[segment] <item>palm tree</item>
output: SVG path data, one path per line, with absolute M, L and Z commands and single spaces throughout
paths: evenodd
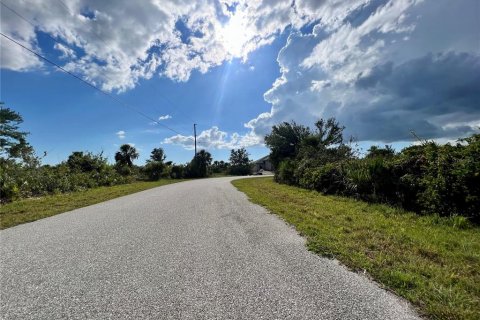
M 212 157 L 210 153 L 202 149 L 197 153 L 195 157 L 197 158 L 202 165 L 206 166 L 210 166 L 212 161 Z
M 189 165 L 190 169 L 190 175 L 193 177 L 206 177 L 208 174 L 208 166 L 209 168 L 212 162 L 212 157 L 210 153 L 204 150 L 200 150 L 195 156 L 192 160 Z
M 150 157 L 151 158 L 146 161 L 149 162 L 153 161 L 155 162 L 159 162 L 163 163 L 164 159 L 165 161 L 166 156 L 164 151 L 163 148 L 154 148 L 151 153 Z
M 133 164 L 133 160 L 138 158 L 139 154 L 136 149 L 132 146 L 128 144 L 124 144 L 120 147 L 120 151 L 116 152 L 115 157 L 115 161 L 119 164 L 123 165 L 127 165 L 131 168 Z

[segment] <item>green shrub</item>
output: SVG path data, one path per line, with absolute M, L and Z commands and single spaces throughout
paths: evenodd
M 171 168 L 170 177 L 174 179 L 181 179 L 185 177 L 186 177 L 186 169 L 185 165 L 177 165 L 175 164 L 171 166 Z
M 339 163 L 328 163 L 318 167 L 312 167 L 304 166 L 299 168 L 296 172 L 296 174 L 299 180 L 299 185 L 304 188 L 313 189 L 326 194 L 344 194 L 346 187 L 345 182 L 345 178 L 341 171 Z
M 249 165 L 238 165 L 230 166 L 228 169 L 228 173 L 232 175 L 246 175 L 251 174 L 252 170 L 252 169 L 251 165 L 247 164 Z
M 291 185 L 294 185 L 298 183 L 298 181 L 295 175 L 295 171 L 296 167 L 295 162 L 291 160 L 284 160 L 279 163 L 278 168 L 275 174 L 275 180 L 278 182 Z
M 419 195 L 419 202 L 421 207 L 421 211 L 425 213 L 435 213 L 441 216 L 452 216 L 459 215 L 468 217 L 475 222 L 480 222 L 480 135 L 475 135 L 461 141 L 467 144 L 458 144 L 454 146 L 449 145 L 439 146 L 433 143 L 426 145 L 424 149 L 425 161 L 424 172 L 420 180 L 423 188 Z
M 464 217 L 475 223 L 480 223 L 480 133 L 461 140 L 455 145 L 441 145 L 431 142 L 425 142 L 421 145 L 411 146 L 396 154 L 389 145 L 384 148 L 374 147 L 370 148 L 365 158 L 361 159 L 354 157 L 350 146 L 343 143 L 342 128 L 333 120 L 327 127 L 334 131 L 335 143 L 331 143 L 324 122 L 317 124 L 317 130 L 313 131 L 309 129 L 286 123 L 274 128 L 274 134 L 269 136 L 267 145 L 271 148 L 271 157 L 275 156 L 279 163 L 274 177 L 277 182 L 293 185 L 326 193 L 350 196 L 373 202 L 389 203 L 420 214 L 431 214 L 443 217 Z M 285 134 L 293 132 L 292 128 L 302 129 L 303 134 L 299 136 Z
M 346 194 L 355 196 L 364 200 L 376 202 L 385 202 L 394 204 L 398 204 L 398 191 L 399 179 L 394 172 L 392 163 L 384 157 L 376 157 L 374 158 L 367 158 L 347 161 L 344 165 L 342 170 L 344 174 L 346 183 Z
M 85 172 L 100 171 L 104 169 L 104 167 L 108 166 L 107 159 L 103 157 L 102 153 L 96 155 L 90 152 L 82 152 L 76 151 L 71 154 L 67 159 L 66 164 L 70 170 L 80 172 Z
M 145 173 L 148 179 L 154 181 L 159 180 L 162 176 L 165 166 L 163 162 L 155 161 L 150 161 L 145 165 L 144 170 Z
M 0 171 L 0 192 L 1 196 L 0 201 L 4 202 L 14 200 L 17 198 L 34 197 L 43 195 L 78 191 L 101 186 L 110 186 L 130 182 L 135 178 L 129 176 L 122 176 L 117 173 L 112 165 L 104 164 L 91 171 L 83 172 L 77 167 L 73 168 L 66 163 L 53 166 L 46 165 L 42 166 L 30 166 L 24 163 L 16 163 L 12 161 L 3 159 Z

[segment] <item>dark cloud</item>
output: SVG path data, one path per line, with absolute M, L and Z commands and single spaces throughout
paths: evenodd
M 382 65 L 376 66 L 366 75 L 362 73 L 359 74 L 357 80 L 355 84 L 358 88 L 362 88 L 364 89 L 376 86 L 379 82 L 383 80 L 391 74 L 393 69 L 393 62 L 389 62 Z
M 476 129 L 464 122 L 480 121 L 480 57 L 474 54 L 449 52 L 435 55 L 430 54 L 394 67 L 392 62 L 385 63 L 372 69 L 368 75 L 359 77 L 356 83 L 357 90 L 368 90 L 375 98 L 375 102 L 371 103 L 366 106 L 352 105 L 348 108 L 354 112 L 355 117 L 343 115 L 342 117 L 361 140 L 381 140 L 390 142 L 409 138 L 411 129 L 424 138 L 454 138 L 468 134 Z

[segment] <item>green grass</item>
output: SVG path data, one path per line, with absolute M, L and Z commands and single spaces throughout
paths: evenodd
M 306 237 L 309 249 L 321 255 L 337 259 L 353 270 L 365 271 L 375 280 L 413 303 L 422 315 L 432 319 L 480 319 L 480 227 L 470 225 L 460 218 L 449 219 L 430 216 L 420 216 L 385 205 L 371 204 L 343 197 L 325 196 L 317 192 L 275 183 L 272 178 L 239 179 L 232 182 L 239 190 L 245 192 L 250 199 L 283 218 L 286 222 L 295 226 L 298 232 Z
M 137 182 L 133 183 L 108 187 L 101 187 L 77 192 L 67 193 L 35 198 L 24 199 L 1 205 L 0 210 L 0 229 L 8 228 L 20 224 L 30 222 L 47 217 L 68 211 L 133 193 L 160 186 L 182 181 L 184 180 L 161 180 L 152 182 Z

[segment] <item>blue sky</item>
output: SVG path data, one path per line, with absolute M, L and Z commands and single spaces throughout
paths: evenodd
M 54 67 L 47 66 L 40 71 L 26 72 L 2 70 L 2 101 L 20 113 L 24 119 L 23 129 L 30 132 L 29 141 L 41 155 L 46 150 L 48 155 L 43 159 L 43 163 L 57 163 L 65 160 L 73 150 L 88 150 L 96 153 L 102 151 L 113 161 L 113 155 L 122 143 L 133 143 L 141 155 L 137 163 L 142 163 L 149 155 L 152 148 L 163 147 L 170 161 L 182 163 L 190 160 L 195 152 L 178 145 L 163 143 L 163 139 L 176 134 L 128 109 L 106 96 L 62 72 L 56 71 Z M 251 54 L 248 63 L 243 63 L 238 59 L 234 59 L 219 66 L 213 67 L 206 75 L 194 70 L 188 82 L 176 82 L 164 77 L 157 77 L 139 82 L 135 89 L 116 94 L 121 99 L 136 109 L 155 119 L 167 115 L 172 117 L 159 122 L 185 135 L 193 135 L 193 123 L 197 123 L 197 134 L 214 126 L 219 126 L 231 132 L 247 133 L 248 129 L 243 127 L 243 123 L 263 112 L 269 111 L 270 107 L 263 99 L 263 93 L 268 89 L 279 74 L 276 58 L 283 39 L 279 38 L 276 42 Z M 208 148 L 216 160 L 228 160 L 230 148 Z M 250 146 L 249 151 L 251 158 L 259 158 L 268 153 L 268 149 L 261 146 Z M 119 138 L 119 131 L 125 131 L 124 138 Z M 45 51 L 46 55 L 50 56 L 51 52 Z
M 206 148 L 218 160 L 227 160 L 231 148 L 246 147 L 254 160 L 269 152 L 263 145 L 263 138 L 274 124 L 292 120 L 309 126 L 320 117 L 335 117 L 346 126 L 346 135 L 354 135 L 365 150 L 369 145 L 389 143 L 400 149 L 412 142 L 411 129 L 423 138 L 446 142 L 477 132 L 480 125 L 480 0 L 436 0 L 260 1 L 138 1 L 97 2 L 84 0 L 5 1 L 1 8 L 1 31 L 5 34 L 131 106 L 132 110 L 49 65 L 1 36 L 1 101 L 24 117 L 23 129 L 30 132 L 29 141 L 40 155 L 47 151 L 43 163 L 60 163 L 73 151 L 104 152 L 111 160 L 119 145 L 129 142 L 139 149 L 141 156 L 137 163 L 142 164 L 154 147 L 164 147 L 168 159 L 178 163 L 188 162 L 193 157 L 192 140 L 193 122 L 198 124 L 199 148 Z M 136 110 L 174 130 L 169 130 L 140 115 Z M 34 25 L 24 22 L 12 9 Z

